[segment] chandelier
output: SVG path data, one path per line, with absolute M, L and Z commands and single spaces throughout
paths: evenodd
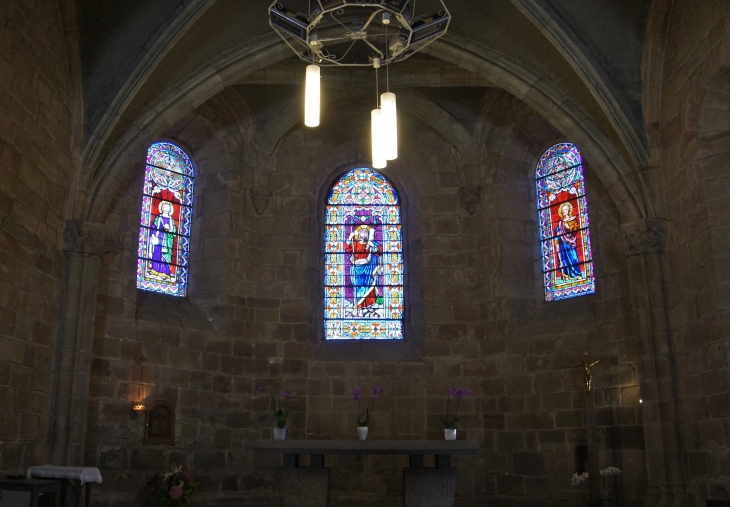
M 269 24 L 301 59 L 322 66 L 371 66 L 374 58 L 379 58 L 381 66 L 404 60 L 441 36 L 447 31 L 450 20 L 450 14 L 442 0 L 361 0 L 291 0 L 291 9 L 278 2 L 272 3 L 269 9 Z M 415 10 L 419 4 L 425 15 L 416 15 Z
M 269 24 L 299 58 L 309 63 L 306 73 L 305 100 L 305 125 L 311 127 L 319 126 L 320 94 L 320 67 L 371 66 L 375 68 L 377 85 L 377 69 L 406 59 L 446 33 L 451 17 L 443 0 L 289 0 L 290 5 L 286 7 L 276 0 L 269 6 Z M 387 160 L 397 159 L 397 119 L 395 94 L 389 91 L 389 79 L 386 75 L 386 92 L 381 95 L 376 109 L 371 112 L 371 124 L 373 167 L 377 169 L 384 168 Z

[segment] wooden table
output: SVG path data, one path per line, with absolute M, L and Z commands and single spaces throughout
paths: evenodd
M 277 471 L 281 501 L 285 507 L 324 507 L 328 506 L 329 470 L 324 467 L 324 455 L 410 455 L 410 468 L 404 469 L 404 507 L 453 507 L 456 486 L 456 469 L 451 467 L 451 456 L 476 454 L 481 447 L 478 441 L 458 440 L 454 441 L 418 440 L 345 440 L 341 441 L 325 440 L 256 440 L 252 448 L 259 452 L 283 454 L 283 465 Z M 436 459 L 436 468 L 423 468 L 423 455 L 434 455 Z M 310 455 L 310 468 L 299 467 L 299 455 Z

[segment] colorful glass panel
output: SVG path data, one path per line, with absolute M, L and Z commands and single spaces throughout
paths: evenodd
M 192 225 L 194 176 L 192 162 L 185 152 L 177 146 L 168 142 L 157 142 L 150 147 L 147 154 L 138 249 L 137 288 L 180 297 L 186 296 L 191 225 Z
M 324 322 L 326 339 L 403 339 L 404 288 L 403 283 L 404 266 L 400 206 L 397 194 L 393 186 L 384 176 L 370 168 L 358 168 L 348 172 L 334 184 L 328 195 L 325 224 Z
M 581 156 L 577 147 L 569 143 L 561 143 L 550 148 L 541 157 L 536 170 L 536 188 L 545 294 L 546 302 L 595 293 L 595 282 L 589 233 L 589 225 Z

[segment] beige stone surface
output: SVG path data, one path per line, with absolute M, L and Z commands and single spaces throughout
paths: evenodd
M 349 392 L 356 387 L 385 386 L 376 406 L 369 439 L 442 439 L 441 414 L 449 387 L 470 387 L 475 393 L 460 404 L 459 437 L 481 443 L 478 455 L 455 457 L 456 505 L 571 506 L 587 500 L 588 488 L 569 485 L 586 445 L 582 372 L 572 363 L 586 352 L 601 359 L 594 376 L 599 466 L 619 466 L 624 474 L 606 483 L 606 495 L 624 505 L 695 507 L 730 499 L 730 172 L 726 163 L 730 147 L 730 5 L 724 0 L 660 0 L 569 2 L 450 0 L 454 22 L 448 36 L 391 72 L 391 85 L 399 98 L 400 157 L 385 170 L 402 196 L 406 274 L 406 341 L 402 343 L 322 343 L 323 216 L 326 193 L 338 174 L 369 161 L 369 113 L 375 98 L 374 75 L 362 69 L 324 69 L 322 125 L 314 130 L 301 126 L 301 64 L 268 29 L 264 1 L 188 0 L 157 2 L 79 2 L 72 0 L 7 0 L 0 3 L 0 473 L 21 473 L 27 466 L 48 463 L 99 466 L 105 479 L 94 499 L 103 507 L 142 502 L 145 472 L 180 465 L 193 469 L 201 483 L 194 505 L 277 505 L 276 457 L 254 452 L 253 441 L 272 437 L 273 394 L 291 389 L 289 438 L 354 440 L 356 409 Z M 191 155 L 197 170 L 188 298 L 182 301 L 138 292 L 134 281 L 145 149 L 161 137 L 177 143 Z M 597 294 L 548 304 L 543 302 L 533 167 L 546 148 L 563 140 L 577 143 L 584 157 Z M 402 505 L 404 457 L 328 456 L 330 505 Z M 140 388 L 138 354 L 146 358 L 142 384 L 145 400 L 167 399 L 176 409 L 176 446 L 142 445 L 144 418 L 130 413 Z

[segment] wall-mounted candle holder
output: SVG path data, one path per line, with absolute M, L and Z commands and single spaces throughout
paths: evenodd
M 137 400 L 133 407 L 133 413 L 140 413 L 145 411 L 146 407 L 144 402 L 144 398 L 142 384 L 144 365 L 146 359 L 141 352 L 136 356 L 135 361 L 140 368 L 140 372 L 138 384 L 137 395 Z

